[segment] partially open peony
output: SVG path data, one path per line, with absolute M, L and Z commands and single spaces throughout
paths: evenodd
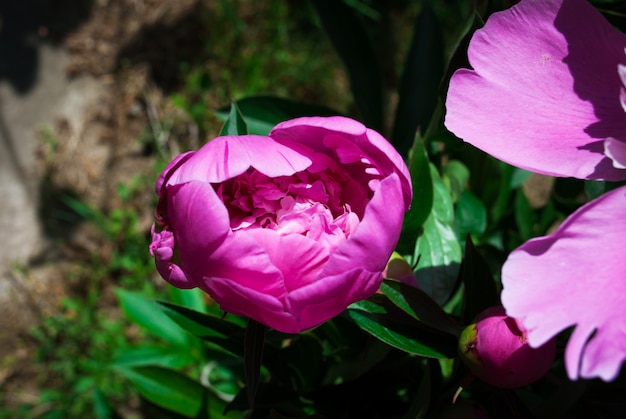
M 188 152 L 175 158 L 162 173 L 156 185 L 159 201 L 150 249 L 159 272 L 172 285 L 182 288 L 199 287 L 216 300 L 224 311 L 252 318 L 279 331 L 293 333 L 312 328 L 337 315 L 353 302 L 366 298 L 376 292 L 383 278 L 382 273 L 399 237 L 404 213 L 408 209 L 412 196 L 410 177 L 402 158 L 381 135 L 348 118 L 341 117 L 293 119 L 277 125 L 268 136 L 228 136 L 215 138 L 196 152 Z

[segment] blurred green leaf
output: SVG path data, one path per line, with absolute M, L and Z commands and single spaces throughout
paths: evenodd
M 148 299 L 144 295 L 116 288 L 115 293 L 122 309 L 128 318 L 148 332 L 152 334 L 176 345 L 185 346 L 189 343 L 187 334 L 160 309 L 156 302 Z
M 205 314 L 207 313 L 207 308 L 204 299 L 204 292 L 198 288 L 188 289 L 182 289 L 171 286 L 169 288 L 171 298 L 173 303 Z
M 399 100 L 396 110 L 392 142 L 401 155 L 406 155 L 413 144 L 414 139 L 418 130 L 424 133 L 430 125 L 439 96 L 439 87 L 443 76 L 444 66 L 442 29 L 437 17 L 433 12 L 428 1 L 424 1 L 416 22 L 411 45 L 406 57 L 402 78 L 399 89 Z
M 467 186 L 470 177 L 470 173 L 468 169 L 464 164 L 457 160 L 450 160 L 443 168 L 442 180 L 449 188 L 452 199 L 452 201 L 456 203 Z
M 149 365 L 158 366 L 169 368 L 181 368 L 199 361 L 188 347 L 173 348 L 170 346 L 166 347 L 162 346 L 142 346 L 140 347 L 127 349 L 118 354 L 112 361 L 111 366 L 116 367 L 130 367 L 145 366 Z
M 534 232 L 535 226 L 535 214 L 528 201 L 522 189 L 521 188 L 517 190 L 515 197 L 515 219 L 517 227 L 519 231 L 521 241 L 525 241 L 535 236 Z
M 121 419 L 121 417 L 113 408 L 108 401 L 105 396 L 98 388 L 93 388 L 94 414 L 96 419 Z
M 416 320 L 397 308 L 385 297 L 381 295 L 375 295 L 369 299 L 360 301 L 349 306 L 347 310 L 348 316 L 357 323 L 359 327 L 391 346 L 412 354 L 434 358 L 450 358 L 456 356 L 456 340 L 448 335 L 436 333 L 424 327 Z
M 469 190 L 464 190 L 461 194 L 459 199 L 455 207 L 455 220 L 454 224 L 457 235 L 460 238 L 465 237 L 467 234 L 480 235 L 484 233 L 487 227 L 487 214 L 486 209 L 481 201 L 473 194 Z
M 468 234 L 466 239 L 465 248 L 465 253 L 461 268 L 461 279 L 464 286 L 464 293 L 462 313 L 462 319 L 464 324 L 468 324 L 473 321 L 477 314 L 490 307 L 500 305 L 499 295 L 497 289 L 496 284 L 488 264 L 472 243 L 471 239 Z
M 433 201 L 433 188 L 428 157 L 423 142 L 421 138 L 416 137 L 414 145 L 411 152 L 409 168 L 413 190 L 413 197 L 410 209 L 406 214 L 404 219 L 401 236 L 398 245 L 398 252 L 404 255 L 408 255 L 413 252 L 418 235 L 419 236 L 421 227 L 428 217 L 432 209 Z
M 220 136 L 235 136 L 248 134 L 248 128 L 243 116 L 239 110 L 237 106 L 236 102 L 232 101 L 230 108 L 230 111 L 228 117 L 225 121 L 223 126 L 220 132 Z
M 328 36 L 346 67 L 354 100 L 362 116 L 364 124 L 369 127 L 381 132 L 383 127 L 382 82 L 382 75 L 375 52 L 368 34 L 356 11 L 342 1 L 330 0 L 310 0 Z
M 141 395 L 154 404 L 181 415 L 193 418 L 198 416 L 202 407 L 204 398 L 208 396 L 207 391 L 201 384 L 174 370 L 153 366 L 129 368 L 118 368 L 119 372 L 133 383 Z
M 303 103 L 283 98 L 272 96 L 250 96 L 237 101 L 237 107 L 245 119 L 248 129 L 249 134 L 262 135 L 267 135 L 275 125 L 281 122 L 298 117 L 309 116 L 331 116 L 340 114 L 336 111 L 322 106 Z M 223 107 L 214 112 L 221 119 L 225 121 L 230 116 L 230 107 Z
M 380 288 L 384 295 L 388 297 L 391 302 L 412 317 L 428 325 L 435 329 L 453 336 L 457 337 L 461 330 L 460 326 L 429 296 L 421 290 L 412 286 L 393 280 L 385 280 Z

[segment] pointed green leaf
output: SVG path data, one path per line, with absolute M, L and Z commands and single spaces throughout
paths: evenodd
M 188 289 L 182 289 L 171 286 L 169 287 L 170 293 L 170 297 L 173 303 L 202 313 L 207 313 L 207 309 L 204 298 L 205 293 L 198 288 Z
M 242 114 L 241 113 L 238 108 L 236 102 L 232 101 L 230 108 L 230 111 L 228 117 L 225 121 L 223 126 L 220 132 L 220 136 L 235 136 L 248 134 L 248 128 Z
M 169 368 L 181 368 L 199 361 L 188 347 L 173 348 L 170 346 L 142 346 L 135 348 L 127 349 L 117 355 L 113 360 L 111 364 L 112 367 L 134 367 L 151 365 Z
M 198 312 L 187 308 L 164 302 L 158 302 L 163 312 L 183 329 L 197 337 L 217 344 L 221 347 L 234 354 L 241 354 L 243 347 L 243 328 L 238 324 L 232 322 L 226 319 Z
M 412 317 L 442 332 L 449 334 L 454 337 L 457 337 L 461 331 L 461 327 L 429 296 L 421 290 L 412 286 L 393 280 L 385 280 L 381 286 L 381 290 L 389 299 L 393 303 L 402 310 Z
M 155 301 L 147 299 L 144 295 L 116 288 L 115 293 L 117 297 L 121 308 L 128 318 L 148 332 L 176 345 L 185 346 L 188 344 L 188 336 L 177 324 L 164 314 Z
M 245 119 L 248 129 L 249 134 L 262 135 L 267 135 L 275 125 L 281 122 L 299 117 L 308 116 L 331 116 L 340 114 L 336 111 L 322 106 L 298 102 L 288 99 L 272 96 L 250 96 L 237 101 L 237 107 Z M 230 111 L 228 107 L 218 109 L 215 113 L 220 119 L 225 120 L 229 117 Z
M 199 383 L 176 371 L 160 367 L 150 366 L 145 367 L 129 368 L 118 368 L 118 371 L 133 383 L 141 395 L 154 404 L 181 415 L 192 418 L 198 416 L 207 390 Z
M 357 323 L 359 327 L 391 346 L 409 353 L 432 358 L 448 358 L 456 356 L 456 339 L 446 334 L 435 333 L 422 324 L 396 308 L 385 296 L 376 295 L 370 299 L 360 301 L 349 306 L 347 310 L 348 316 Z

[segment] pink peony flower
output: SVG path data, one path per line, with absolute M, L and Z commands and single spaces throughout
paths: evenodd
M 539 348 L 533 348 L 528 345 L 526 329 L 515 319 L 506 315 L 504 307 L 496 306 L 485 310 L 478 315 L 475 323 L 467 327 L 462 333 L 459 340 L 459 352 L 462 359 L 475 376 L 492 385 L 503 388 L 515 388 L 530 384 L 546 374 L 554 362 L 556 354 L 556 339 L 551 339 Z
M 279 331 L 293 333 L 312 328 L 340 313 L 351 303 L 368 297 L 376 292 L 383 278 L 382 273 L 399 237 L 404 214 L 411 202 L 412 192 L 408 170 L 400 156 L 382 136 L 353 120 L 343 117 L 292 119 L 277 125 L 267 137 L 250 135 L 215 138 L 196 152 L 188 152 L 175 158 L 162 173 L 155 187 L 159 198 L 156 226 L 153 230 L 151 249 L 159 273 L 174 286 L 182 288 L 199 287 L 216 300 L 224 311 L 252 318 Z
M 591 179 L 626 180 L 626 89 L 626 36 L 616 30 L 585 0 L 522 0 L 518 5 L 490 17 L 484 28 L 475 33 L 467 53 L 473 69 L 458 70 L 451 79 L 447 102 L 446 126 L 462 139 L 508 163 L 543 174 Z M 626 266 L 623 259 L 626 246 L 626 188 L 622 187 L 604 195 L 577 210 L 552 235 L 531 240 L 511 253 L 502 270 L 503 291 L 502 301 L 509 315 L 520 319 L 527 330 L 529 344 L 537 348 L 563 330 L 576 325 L 567 346 L 565 358 L 568 375 L 571 379 L 598 377 L 608 381 L 616 377 L 626 356 Z

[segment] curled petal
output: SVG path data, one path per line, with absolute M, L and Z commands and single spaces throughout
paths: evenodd
M 177 156 L 169 163 L 160 175 L 155 185 L 155 190 L 157 195 L 160 196 L 162 195 L 162 187 L 167 183 L 169 179 L 175 171 L 189 159 L 196 151 L 188 151 Z
M 335 135 L 349 140 L 356 146 L 349 151 L 353 152 L 357 148 L 361 150 L 365 157 L 380 171 L 381 175 L 386 176 L 392 173 L 397 173 L 401 180 L 404 201 L 407 209 L 410 204 L 412 197 L 410 174 L 402 158 L 390 143 L 375 131 L 367 128 L 362 124 L 354 120 L 339 116 L 333 117 L 305 117 L 293 119 L 279 124 L 271 131 L 270 136 L 277 139 L 286 139 L 303 144 L 319 152 L 328 152 L 327 147 L 324 143 L 326 137 Z M 347 158 L 348 149 L 343 149 L 344 158 Z
M 566 349 L 566 365 L 568 374 L 572 379 L 598 377 L 608 381 L 615 378 L 626 356 L 626 265 L 623 259 L 623 253 L 626 248 L 626 218 L 623 213 L 626 206 L 626 187 L 621 187 L 604 195 L 582 207 L 568 218 L 554 234 L 529 241 L 511 253 L 503 267 L 502 276 L 503 286 L 502 301 L 509 316 L 521 319 L 528 332 L 529 344 L 534 347 L 538 347 L 561 331 L 571 326 L 576 326 Z
M 468 57 L 473 70 L 462 69 L 453 74 L 447 96 L 445 126 L 457 136 L 499 159 L 519 167 L 548 175 L 610 180 L 626 179 L 626 171 L 617 169 L 604 153 L 604 139 L 613 137 L 622 142 L 626 142 L 626 118 L 620 102 L 620 91 L 623 87 L 617 67 L 625 61 L 626 36 L 615 30 L 586 0 L 524 0 L 510 9 L 492 15 L 483 28 L 475 33 L 468 51 Z
M 312 162 L 310 158 L 302 153 L 302 147 L 294 147 L 276 142 L 269 137 L 250 135 L 231 137 L 218 137 L 208 143 L 195 153 L 174 175 L 170 181 L 170 185 L 192 181 L 200 181 L 214 183 L 220 183 L 243 173 L 251 167 L 255 168 L 261 173 L 270 177 L 287 176 L 306 169 Z
M 175 241 L 173 233 L 169 231 L 156 232 L 153 225 L 151 233 L 152 239 L 149 249 L 151 254 L 155 259 L 156 268 L 160 275 L 172 285 L 179 288 L 186 289 L 194 288 L 198 285 L 188 278 L 177 264 L 172 261 L 174 254 Z

